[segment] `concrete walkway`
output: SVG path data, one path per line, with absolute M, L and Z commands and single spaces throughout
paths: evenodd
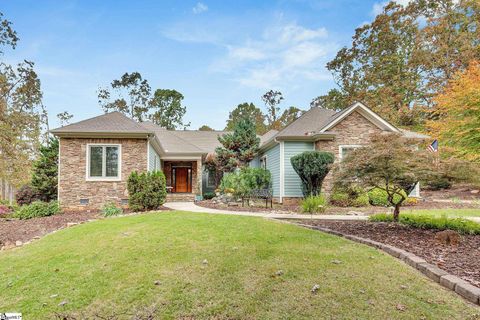
M 335 220 L 367 220 L 367 216 L 341 215 L 318 215 L 298 214 L 276 213 L 271 213 L 267 211 L 263 212 L 234 211 L 230 210 L 224 210 L 214 209 L 202 207 L 197 205 L 192 202 L 166 202 L 164 206 L 174 210 L 194 212 L 202 213 L 221 214 L 235 215 L 242 216 L 251 216 L 267 218 L 284 219 L 302 219 Z

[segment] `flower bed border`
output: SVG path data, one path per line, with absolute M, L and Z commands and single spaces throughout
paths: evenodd
M 399 259 L 408 265 L 416 269 L 432 280 L 438 283 L 444 287 L 455 292 L 467 300 L 475 304 L 480 305 L 480 288 L 473 285 L 454 275 L 450 274 L 434 265 L 428 263 L 424 259 L 402 249 L 376 241 L 352 235 L 347 234 L 327 228 L 303 224 L 293 223 L 299 226 L 310 229 L 319 231 L 338 236 L 360 243 L 374 247 L 383 251 L 394 257 Z

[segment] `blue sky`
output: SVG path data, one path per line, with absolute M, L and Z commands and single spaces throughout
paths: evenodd
M 74 115 L 73 122 L 103 113 L 98 105 L 96 92 L 99 86 L 105 86 L 125 72 L 139 71 L 149 81 L 152 88 L 168 88 L 177 90 L 184 94 L 187 108 L 186 121 L 190 121 L 192 130 L 204 124 L 222 130 L 229 113 L 238 103 L 251 102 L 262 108 L 261 95 L 269 89 L 279 90 L 284 94 L 283 108 L 293 105 L 306 109 L 313 98 L 326 92 L 335 86 L 332 76 L 325 68 L 325 63 L 335 56 L 338 49 L 349 44 L 355 28 L 372 19 L 383 2 L 359 0 L 242 1 L 96 1 L 0 0 L 2 13 L 12 22 L 21 39 L 16 50 L 7 50 L 2 58 L 12 63 L 24 59 L 33 60 L 42 83 L 45 104 L 49 113 L 52 128 L 57 126 L 56 114 L 66 110 Z

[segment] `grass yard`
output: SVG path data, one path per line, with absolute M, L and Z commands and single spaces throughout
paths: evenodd
M 421 209 L 417 210 L 413 209 L 413 210 L 407 207 L 403 207 L 400 214 L 405 213 L 410 213 L 437 216 L 439 217 L 445 214 L 449 217 L 455 218 L 458 217 L 480 217 L 480 209 Z
M 167 212 L 109 219 L 77 226 L 57 232 L 24 247 L 0 253 L 0 311 L 22 312 L 25 319 L 51 319 L 55 313 L 86 316 L 117 314 L 121 320 L 142 309 L 155 310 L 160 319 L 240 319 L 309 319 L 314 318 L 355 319 L 469 319 L 480 310 L 451 292 L 444 289 L 397 260 L 372 248 L 337 237 L 279 222 L 250 217 L 198 214 L 183 212 Z M 315 295 L 310 291 L 316 283 L 320 286 Z

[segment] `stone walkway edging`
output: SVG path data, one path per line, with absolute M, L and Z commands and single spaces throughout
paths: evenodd
M 295 224 L 306 228 L 320 231 L 342 237 L 350 240 L 377 248 L 401 260 L 410 266 L 416 269 L 432 280 L 438 283 L 444 287 L 455 292 L 467 300 L 480 306 L 480 288 L 477 287 L 454 275 L 450 274 L 434 265 L 428 263 L 426 260 L 404 250 L 399 248 L 372 240 L 352 235 L 346 234 L 327 228 L 302 224 Z

